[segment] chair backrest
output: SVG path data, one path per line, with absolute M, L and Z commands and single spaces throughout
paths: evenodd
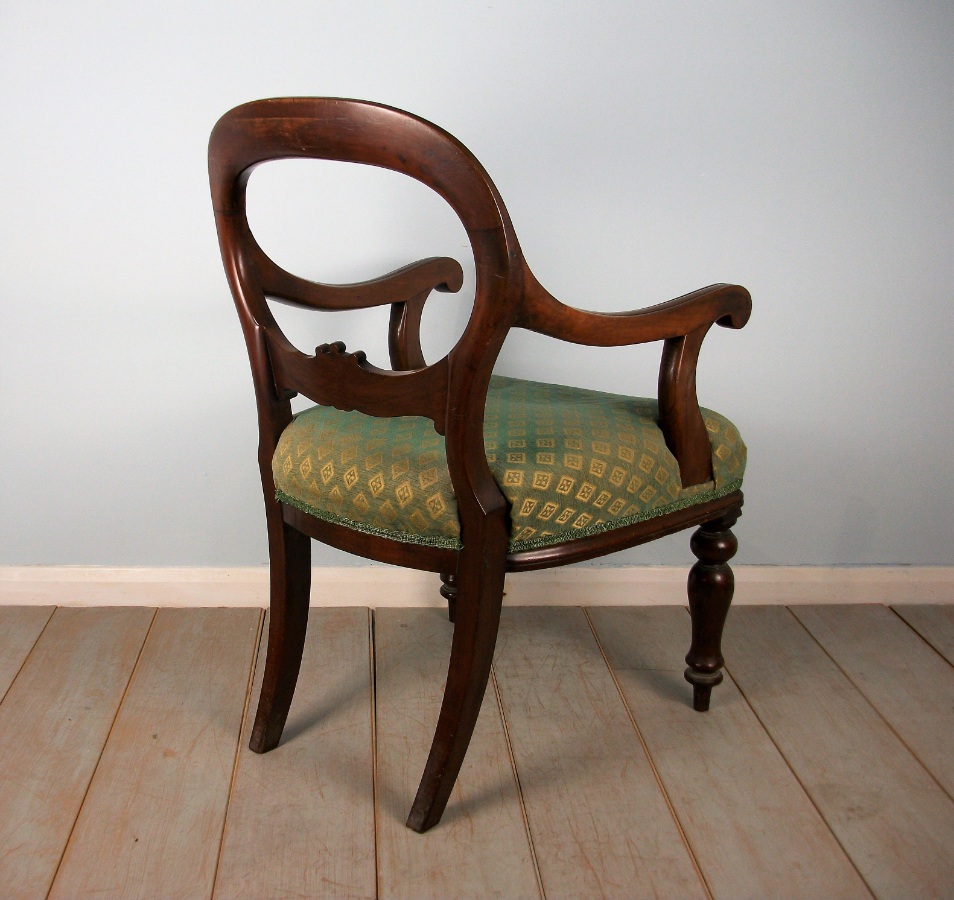
M 487 387 L 496 358 L 519 305 L 523 273 L 522 255 L 503 202 L 485 170 L 463 145 L 438 127 L 405 111 L 361 101 L 330 98 L 282 98 L 248 103 L 231 110 L 218 121 L 209 140 L 209 169 L 213 203 L 223 260 L 248 345 L 258 400 L 261 431 L 271 445 L 290 418 L 289 398 L 298 392 L 321 404 L 380 416 L 423 415 L 433 420 L 438 431 L 445 434 L 449 468 L 461 504 L 470 505 L 461 492 L 499 494 L 483 456 L 482 420 Z M 266 297 L 318 309 L 343 310 L 407 300 L 408 294 L 387 297 L 387 290 L 374 292 L 374 283 L 351 286 L 320 285 L 294 276 L 269 259 L 253 237 L 246 216 L 246 186 L 253 168 L 270 160 L 308 158 L 358 163 L 391 169 L 416 179 L 439 193 L 456 212 L 469 237 L 476 265 L 476 291 L 473 311 L 461 336 L 447 357 L 415 371 L 386 371 L 370 365 L 361 353 L 347 353 L 341 344 L 322 345 L 313 356 L 302 353 L 283 334 L 266 303 Z M 455 290 L 460 286 L 459 268 L 449 260 L 430 260 L 408 272 L 407 281 L 418 280 L 425 291 L 440 284 Z M 392 278 L 380 280 L 391 286 L 402 286 Z

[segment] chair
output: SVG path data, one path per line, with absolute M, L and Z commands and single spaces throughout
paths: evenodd
M 528 268 L 502 200 L 486 172 L 462 144 L 433 124 L 397 109 L 356 100 L 286 98 L 245 103 L 222 116 L 211 134 L 209 157 L 211 189 L 222 258 L 249 350 L 260 428 L 259 454 L 270 554 L 270 617 L 265 674 L 249 747 L 263 754 L 280 740 L 295 688 L 307 626 L 311 538 L 364 557 L 439 574 L 454 630 L 445 692 L 434 739 L 407 825 L 420 833 L 439 822 L 466 753 L 488 680 L 499 621 L 505 575 L 587 560 L 696 526 L 690 547 L 697 558 L 687 581 L 692 633 L 685 677 L 691 683 L 695 710 L 708 710 L 711 688 L 722 680 L 721 633 L 733 592 L 733 575 L 727 563 L 738 547 L 731 529 L 741 512 L 745 447 L 731 422 L 697 405 L 696 363 L 703 339 L 713 324 L 740 329 L 750 316 L 751 298 L 743 287 L 717 284 L 643 310 L 598 314 L 564 305 L 543 288 Z M 426 258 L 375 280 L 347 285 L 319 284 L 292 275 L 267 257 L 251 233 L 244 206 L 250 171 L 263 162 L 287 158 L 327 159 L 383 167 L 413 177 L 442 195 L 466 228 L 476 265 L 476 297 L 464 333 L 444 359 L 427 364 L 420 346 L 421 311 L 431 291 L 457 292 L 464 278 L 457 260 Z M 579 344 L 603 347 L 662 341 L 657 402 L 494 376 L 494 363 L 511 327 Z M 379 369 L 338 341 L 304 354 L 284 337 L 265 298 L 312 309 L 340 311 L 390 305 L 389 347 L 392 370 Z M 317 405 L 293 417 L 290 400 L 299 393 Z

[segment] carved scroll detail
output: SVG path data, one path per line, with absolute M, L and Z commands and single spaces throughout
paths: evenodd
M 397 372 L 381 369 L 368 362 L 364 351 L 349 353 L 344 343 L 339 341 L 318 346 L 313 357 L 306 354 L 270 333 L 268 337 L 269 355 L 278 389 L 289 397 L 299 393 L 319 404 L 347 411 L 353 410 L 376 416 L 392 416 L 415 415 L 430 418 L 438 432 L 444 434 L 447 388 L 447 358 L 431 366 L 414 372 Z

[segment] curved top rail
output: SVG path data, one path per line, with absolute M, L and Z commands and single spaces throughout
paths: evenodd
M 498 192 L 482 166 L 461 143 L 436 125 L 399 109 L 369 102 L 337 98 L 278 98 L 249 102 L 231 110 L 218 121 L 210 138 L 209 165 L 215 211 L 229 215 L 244 210 L 245 187 L 252 168 L 271 159 L 308 158 L 353 162 L 386 168 L 408 175 L 436 190 L 455 210 L 468 232 L 512 227 Z

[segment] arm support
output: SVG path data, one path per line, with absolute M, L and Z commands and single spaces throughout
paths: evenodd
M 702 342 L 711 325 L 707 324 L 693 331 L 689 335 L 667 339 L 664 344 L 658 380 L 659 423 L 668 447 L 679 464 L 681 481 L 684 487 L 706 482 L 713 478 L 711 448 L 706 427 L 699 406 L 696 390 L 696 366 Z
M 376 279 L 353 284 L 335 285 L 313 282 L 290 273 L 271 260 L 256 244 L 255 258 L 264 294 L 282 302 L 322 310 L 351 310 L 407 301 L 433 289 L 445 292 L 457 292 L 463 283 L 463 273 L 459 263 L 452 258 L 434 257 L 418 261 Z
M 525 290 L 523 307 L 516 325 L 566 341 L 593 346 L 618 346 L 664 340 L 659 375 L 658 390 L 660 426 L 668 446 L 679 464 L 681 481 L 684 488 L 712 479 L 711 448 L 696 394 L 696 366 L 703 339 L 713 324 L 739 329 L 745 325 L 751 312 L 751 297 L 746 289 L 736 285 L 716 284 L 661 304 L 634 311 L 615 313 L 593 313 L 564 305 L 543 288 L 529 270 L 525 268 Z
M 392 304 L 389 327 L 389 352 L 392 368 L 397 371 L 403 371 L 424 368 L 426 364 L 420 342 L 420 330 L 422 314 L 425 302 L 430 292 L 424 291 L 406 302 Z

